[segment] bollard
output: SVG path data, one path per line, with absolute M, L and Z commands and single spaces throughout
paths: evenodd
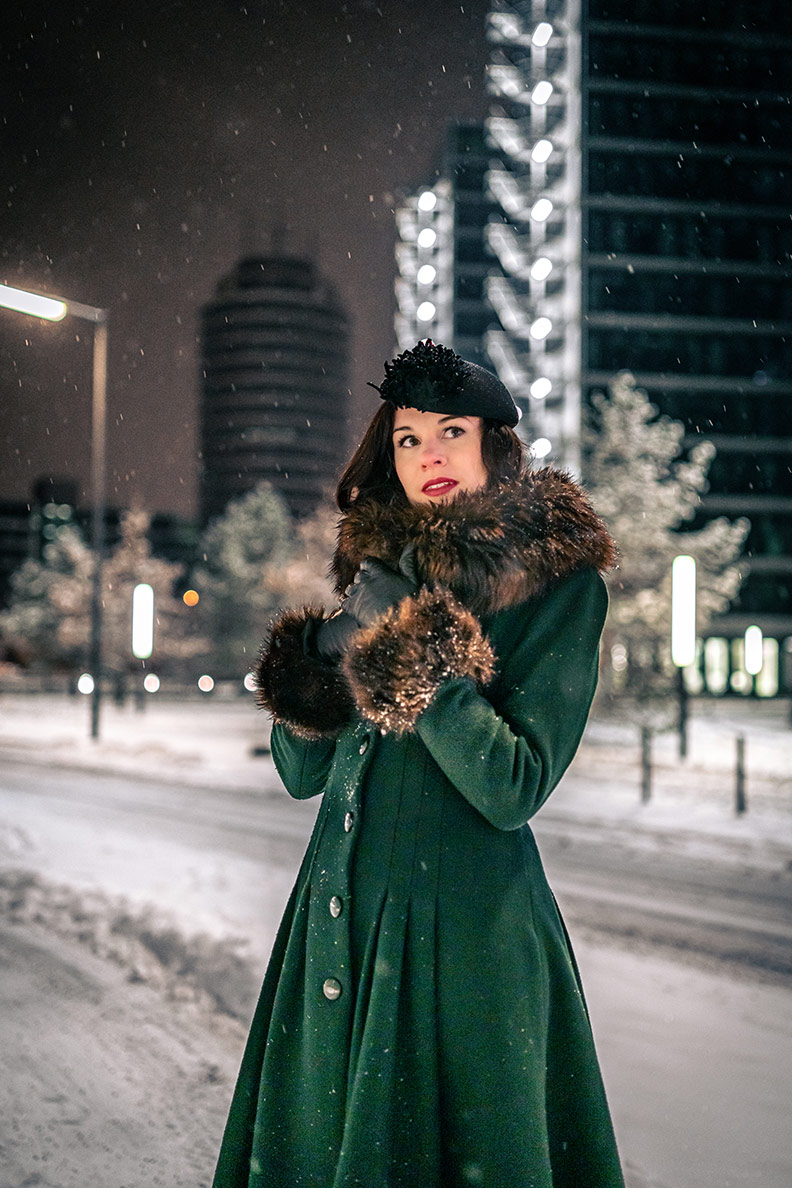
M 641 803 L 647 803 L 651 796 L 651 779 L 652 775 L 651 754 L 651 743 L 652 731 L 648 726 L 642 726 L 641 731 Z
M 677 670 L 678 714 L 678 731 L 679 757 L 681 761 L 687 758 L 688 750 L 688 727 L 689 713 L 688 694 L 684 679 L 684 670 L 680 666 Z
M 736 742 L 735 800 L 735 811 L 738 816 L 747 811 L 747 803 L 745 791 L 745 736 L 737 736 Z

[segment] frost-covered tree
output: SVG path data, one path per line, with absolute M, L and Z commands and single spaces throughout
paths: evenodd
M 200 596 L 199 607 L 204 628 L 211 641 L 211 655 L 215 675 L 241 677 L 250 667 L 271 612 L 280 601 L 273 579 L 278 570 L 287 564 L 294 546 L 294 527 L 284 502 L 268 483 L 262 483 L 249 493 L 231 502 L 223 514 L 212 521 L 203 536 L 199 551 L 202 559 L 194 575 L 194 585 Z
M 116 673 L 135 672 L 144 666 L 131 653 L 132 603 L 134 587 L 140 583 L 148 583 L 154 591 L 154 651 L 146 666 L 160 672 L 184 673 L 186 662 L 205 653 L 209 643 L 199 631 L 197 619 L 173 591 L 183 571 L 180 564 L 152 556 L 148 535 L 150 516 L 146 511 L 134 509 L 123 513 L 121 524 L 121 539 L 103 566 L 103 654 L 105 667 Z
M 41 560 L 28 560 L 12 575 L 10 608 L 0 615 L 0 629 L 17 654 L 30 662 L 71 670 L 87 664 L 90 643 L 93 554 L 76 528 L 68 527 L 46 546 Z M 160 672 L 179 670 L 183 662 L 206 650 L 206 641 L 195 631 L 196 623 L 173 589 L 182 569 L 179 565 L 152 556 L 148 539 L 149 515 L 143 511 L 127 511 L 121 519 L 121 539 L 104 562 L 102 576 L 102 647 L 104 670 L 121 675 L 142 668 L 131 652 L 132 591 L 137 583 L 149 583 L 154 591 L 155 616 L 154 653 L 148 665 Z
M 747 520 L 712 519 L 698 529 L 686 529 L 698 509 L 715 449 L 708 441 L 696 445 L 683 456 L 684 425 L 659 414 L 629 373 L 620 373 L 606 394 L 595 395 L 587 435 L 587 482 L 594 505 L 605 520 L 620 549 L 620 565 L 609 578 L 611 606 L 603 642 L 602 697 L 622 692 L 637 702 L 657 703 L 667 699 L 674 687 L 674 671 L 670 656 L 671 567 L 675 555 L 686 552 L 697 561 L 697 626 L 701 635 L 711 617 L 724 612 L 737 592 L 747 569 L 739 559 L 750 525 Z
M 323 502 L 313 514 L 299 523 L 289 557 L 284 561 L 268 565 L 264 577 L 265 584 L 270 590 L 277 605 L 287 607 L 309 603 L 327 608 L 335 604 L 336 600 L 332 585 L 328 577 L 328 571 L 335 547 L 339 515 L 327 502 Z
M 71 670 L 84 663 L 87 656 L 86 645 L 93 570 L 93 556 L 76 527 L 63 527 L 54 540 L 45 545 L 41 560 L 28 559 L 11 575 L 9 607 L 0 613 L 0 633 L 15 655 L 26 663 Z

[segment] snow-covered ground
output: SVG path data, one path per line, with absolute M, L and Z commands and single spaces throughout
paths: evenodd
M 244 1023 L 231 1018 L 248 1012 L 314 809 L 285 799 L 269 759 L 251 754 L 266 741 L 266 722 L 246 701 L 149 699 L 145 713 L 106 705 L 99 744 L 89 740 L 87 701 L 0 694 L 0 763 L 6 763 L 0 817 L 0 1008 L 5 1074 L 0 1083 L 0 1188 L 140 1187 L 159 1183 L 193 1188 L 207 1183 L 244 1036 Z M 607 945 L 593 935 L 574 937 L 631 1188 L 788 1188 L 792 1181 L 788 1104 L 792 1091 L 792 991 L 783 985 L 763 984 L 680 963 L 653 951 Z M 543 813 L 572 832 L 602 830 L 647 853 L 671 847 L 696 860 L 762 868 L 787 879 L 792 871 L 792 738 L 784 706 L 728 704 L 694 710 L 688 760 L 680 764 L 673 735 L 656 740 L 653 799 L 641 804 L 637 731 L 595 722 L 569 774 Z M 82 812 L 58 793 L 59 781 L 80 781 L 79 771 L 102 772 L 109 802 L 114 774 L 139 776 L 134 815 L 115 816 L 87 787 Z M 231 855 L 217 822 L 225 811 L 240 826 L 265 808 L 272 820 L 271 840 Z M 746 736 L 748 813 L 738 818 L 733 809 L 734 738 Z M 149 825 L 160 810 L 156 783 L 170 784 L 169 806 L 184 815 L 183 835 L 166 836 Z M 40 774 L 40 796 L 12 777 L 21 767 Z

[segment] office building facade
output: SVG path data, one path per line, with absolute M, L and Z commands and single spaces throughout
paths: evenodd
M 699 519 L 725 515 L 750 519 L 749 575 L 729 613 L 711 625 L 724 651 L 725 688 L 740 666 L 741 635 L 753 623 L 764 631 L 782 687 L 792 688 L 792 320 L 790 195 L 792 191 L 792 12 L 775 0 L 721 4 L 708 0 L 494 0 L 486 27 L 490 46 L 487 186 L 494 204 L 482 233 L 489 256 L 487 294 L 490 310 L 482 348 L 527 413 L 523 423 L 537 457 L 581 471 L 581 424 L 591 397 L 622 370 L 631 371 L 661 412 L 685 424 L 687 445 L 708 438 L 717 449 Z

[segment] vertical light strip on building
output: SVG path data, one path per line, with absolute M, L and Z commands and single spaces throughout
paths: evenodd
M 490 101 L 487 128 L 496 157 L 489 175 L 489 187 L 501 213 L 490 222 L 488 238 L 498 267 L 489 280 L 488 295 L 498 323 L 487 335 L 486 348 L 502 379 L 526 407 L 525 427 L 538 453 L 577 471 L 580 463 L 581 369 L 581 156 L 580 149 L 581 97 L 580 0 L 533 0 L 512 4 L 495 0 L 488 18 L 487 36 L 491 47 L 487 76 Z
M 453 321 L 453 224 L 454 214 L 448 181 L 440 180 L 432 187 L 426 187 L 406 198 L 396 211 L 396 217 L 399 239 L 396 250 L 398 274 L 396 285 L 397 309 L 395 323 L 398 351 L 408 349 L 420 339 L 430 338 L 445 345 L 451 344 Z

